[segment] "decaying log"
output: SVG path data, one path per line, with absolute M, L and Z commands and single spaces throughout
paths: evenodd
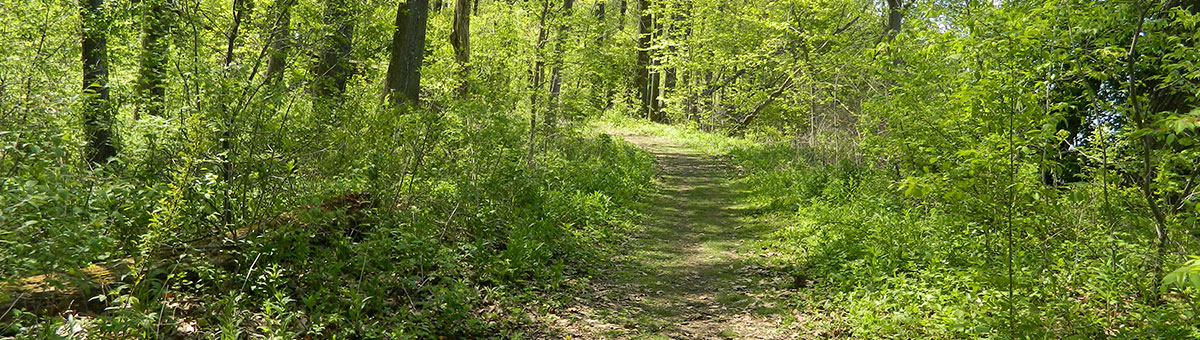
M 0 283 L 0 321 L 10 318 L 17 309 L 40 315 L 57 315 L 69 310 L 84 313 L 98 313 L 108 306 L 104 300 L 93 298 L 104 294 L 118 284 L 132 282 L 134 275 L 129 275 L 135 264 L 134 258 L 130 257 L 106 263 L 96 264 L 77 270 L 26 277 L 10 283 Z M 363 223 L 364 212 L 374 206 L 369 193 L 348 193 L 329 198 L 316 205 L 311 205 L 277 215 L 246 228 L 239 229 L 232 239 L 254 238 L 281 230 L 286 226 L 317 228 L 316 232 L 324 239 L 337 233 L 359 242 L 368 232 Z M 158 264 L 144 272 L 150 274 L 165 277 L 168 265 L 175 266 L 174 262 L 160 259 L 177 258 L 188 251 L 201 256 L 195 256 L 218 268 L 230 268 L 238 257 L 230 255 L 230 251 L 239 249 L 239 243 L 230 243 L 228 237 L 214 237 L 207 240 L 198 240 L 196 244 L 161 249 L 149 256 L 149 262 Z M 302 212 L 314 209 L 327 213 L 337 213 L 339 218 L 320 224 L 302 223 L 298 217 Z M 180 266 L 191 267 L 194 263 Z

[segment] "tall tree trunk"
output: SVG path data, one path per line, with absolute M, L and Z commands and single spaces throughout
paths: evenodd
M 92 164 L 101 164 L 117 154 L 112 139 L 112 124 L 113 108 L 109 100 L 107 52 L 107 41 L 106 36 L 107 26 L 103 8 L 103 0 L 80 0 L 82 28 L 81 58 L 82 64 L 82 91 L 84 95 L 84 115 L 87 144 L 85 159 Z
M 530 131 L 529 142 L 532 150 L 537 129 L 537 122 L 538 100 L 540 96 L 544 81 L 545 55 L 544 49 L 547 41 L 547 30 L 546 26 L 548 17 L 550 13 L 550 0 L 543 0 L 543 6 L 541 14 L 539 18 L 539 28 L 537 44 L 535 50 L 535 55 L 536 61 L 532 71 L 531 80 L 530 117 Z
M 291 8 L 296 0 L 276 0 L 276 7 L 278 11 L 278 18 L 274 27 L 271 36 L 273 38 L 270 42 L 270 53 L 268 61 L 267 76 L 270 84 L 277 84 L 282 80 L 284 71 L 286 67 L 288 54 L 292 45 L 290 26 Z
M 648 115 L 651 121 L 662 123 L 666 123 L 665 115 L 663 113 L 663 105 L 662 98 L 663 94 L 664 74 L 662 70 L 663 50 L 657 50 L 650 53 L 650 70 L 648 70 L 650 77 L 650 88 L 649 92 L 650 108 Z M 660 20 L 657 16 L 653 16 L 651 21 L 653 29 L 652 34 L 651 43 L 657 39 L 662 39 L 663 34 L 663 26 Z
M 348 59 L 351 52 L 354 27 L 351 15 L 351 11 L 346 0 L 329 0 L 326 4 L 324 19 L 326 27 L 334 27 L 333 31 L 328 33 L 325 38 L 318 63 L 314 71 L 313 89 L 318 101 L 329 103 L 337 103 L 344 94 L 348 80 L 352 72 Z
M 455 52 L 455 58 L 460 67 L 459 77 L 461 82 L 458 91 L 458 97 L 465 97 L 469 92 L 469 76 L 470 42 L 469 38 L 471 9 L 471 0 L 456 0 L 454 11 L 453 23 L 450 40 Z
M 562 69 L 564 61 L 565 41 L 569 31 L 569 26 L 567 23 L 571 16 L 574 0 L 564 0 L 560 20 L 562 21 L 555 44 L 555 49 L 554 64 L 551 73 L 550 95 L 549 102 L 550 108 L 545 116 L 545 123 L 548 127 L 552 127 L 556 124 L 557 116 L 561 107 L 560 98 L 562 83 Z
M 224 200 L 222 208 L 222 222 L 225 228 L 233 231 L 234 227 L 232 201 L 234 200 L 232 189 L 234 180 L 233 145 L 232 140 L 234 136 L 233 128 L 237 127 L 235 113 L 222 101 L 221 111 L 224 116 L 224 125 L 222 129 L 221 148 L 223 152 L 219 158 L 222 165 L 222 178 L 225 185 L 224 190 Z M 225 74 L 230 75 L 230 67 L 233 61 L 235 48 L 241 24 L 246 14 L 249 10 L 249 6 L 245 0 L 233 0 L 233 22 L 230 31 L 227 36 L 227 45 L 223 62 Z
M 619 4 L 619 8 L 618 27 L 619 30 L 623 30 L 624 28 L 625 19 L 627 15 L 627 0 L 618 0 Z
M 893 41 L 898 34 L 901 28 L 903 16 L 903 0 L 887 0 L 888 8 L 888 14 L 884 36 L 889 42 Z M 900 66 L 900 59 L 893 55 L 892 58 L 892 66 Z M 888 50 L 889 55 L 892 54 L 890 46 Z
M 885 24 L 885 30 L 884 34 L 889 41 L 895 38 L 895 36 L 900 31 L 902 22 L 902 15 L 903 5 L 902 0 L 887 0 L 888 14 Z
M 652 17 L 649 11 L 649 0 L 639 0 L 639 9 L 640 13 L 638 43 L 638 49 L 636 63 L 636 71 L 634 79 L 634 87 L 638 90 L 640 105 L 640 111 L 639 115 L 649 119 L 655 118 L 651 114 L 651 102 L 653 99 L 650 87 L 650 50 L 652 22 Z
M 148 114 L 154 116 L 162 116 L 165 102 L 165 86 L 164 82 L 168 57 L 169 41 L 166 39 L 170 29 L 171 13 L 167 0 L 145 0 L 142 15 L 144 21 L 141 57 L 137 90 L 140 98 L 139 112 L 143 110 Z
M 393 37 L 390 60 L 385 82 L 385 97 L 389 98 L 392 105 L 398 107 L 402 104 L 413 106 L 419 104 L 420 84 L 420 69 L 423 61 L 426 30 L 426 23 L 428 16 L 428 0 L 409 0 L 399 5 L 396 17 L 396 30 Z

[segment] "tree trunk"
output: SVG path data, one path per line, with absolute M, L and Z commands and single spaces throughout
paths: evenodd
M 232 141 L 234 134 L 233 130 L 236 126 L 236 118 L 234 113 L 225 102 L 221 103 L 221 111 L 224 116 L 224 125 L 222 129 L 221 148 L 222 152 L 219 157 L 222 168 L 222 179 L 225 185 L 224 190 L 225 199 L 222 206 L 222 222 L 224 227 L 230 230 L 234 229 L 233 210 L 232 202 L 234 199 L 232 190 L 235 174 L 233 159 L 234 151 Z M 235 48 L 241 24 L 245 15 L 250 10 L 246 0 L 234 0 L 233 5 L 234 16 L 231 29 L 227 36 L 227 44 L 223 64 L 226 74 L 230 72 L 229 68 L 233 62 Z
M 649 11 L 649 0 L 639 0 L 639 9 L 640 13 L 638 43 L 638 49 L 636 63 L 636 73 L 634 79 L 634 87 L 638 90 L 640 105 L 640 111 L 639 115 L 649 119 L 655 118 L 651 115 L 651 102 L 653 99 L 650 87 L 650 50 L 652 21 L 652 17 Z
M 385 82 L 385 96 L 397 108 L 403 104 L 414 106 L 419 103 L 420 85 L 420 69 L 423 61 L 426 30 L 426 23 L 428 16 L 428 0 L 409 0 L 399 5 L 396 17 L 396 30 L 393 37 L 390 60 Z
M 564 0 L 560 19 L 562 21 L 555 44 L 556 46 L 555 50 L 554 63 L 551 73 L 550 95 L 549 102 L 550 108 L 545 116 L 545 123 L 548 127 L 552 127 L 556 124 L 557 116 L 561 107 L 560 98 L 562 83 L 562 70 L 565 47 L 565 41 L 569 31 L 569 26 L 566 22 L 570 17 L 572 12 L 574 0 Z
M 267 76 L 270 84 L 277 84 L 282 80 L 284 71 L 286 67 L 288 55 L 292 44 L 290 26 L 291 8 L 296 0 L 276 0 L 276 5 L 278 12 L 278 18 L 273 29 L 272 38 L 270 42 L 270 53 L 268 61 Z
M 346 0 L 329 0 L 326 4 L 324 19 L 326 27 L 334 27 L 333 31 L 328 33 L 325 38 L 318 63 L 314 71 L 313 89 L 318 101 L 329 103 L 337 103 L 344 94 L 348 80 L 352 72 L 348 59 L 351 52 L 354 27 L 351 15 L 351 11 Z
M 627 16 L 627 0 L 619 0 L 619 7 L 620 11 L 618 19 L 618 30 L 624 30 L 625 17 Z
M 460 67 L 460 79 L 461 83 L 458 89 L 458 97 L 465 97 L 469 92 L 469 84 L 468 80 L 469 74 L 470 44 L 469 39 L 471 8 L 471 0 L 456 0 L 454 11 L 453 25 L 450 40 L 455 52 L 455 58 Z
M 887 20 L 885 24 L 886 27 L 884 36 L 885 35 L 890 42 L 900 30 L 902 22 L 902 0 L 887 0 L 888 12 Z
M 530 154 L 531 158 L 537 129 L 537 121 L 538 101 L 544 80 L 544 69 L 545 65 L 544 54 L 544 49 L 547 39 L 547 28 L 546 30 L 547 19 L 550 13 L 550 4 L 549 0 L 543 0 L 543 7 L 539 19 L 537 44 L 535 48 L 535 64 L 531 72 L 530 117 L 530 130 L 529 134 Z
M 137 89 L 140 99 L 139 111 L 143 110 L 148 114 L 154 116 L 162 116 L 165 102 L 165 86 L 164 82 L 166 71 L 169 44 L 167 38 L 171 22 L 168 0 L 145 0 L 142 16 L 144 20 L 141 59 Z M 135 113 L 135 119 L 139 118 Z
M 101 164 L 117 154 L 112 139 L 112 124 L 113 108 L 109 100 L 107 53 L 106 41 L 107 21 L 103 12 L 103 0 L 81 0 L 82 41 L 81 45 L 82 75 L 82 87 L 84 108 L 85 132 L 87 143 L 85 159 L 92 164 Z
M 650 120 L 659 123 L 667 123 L 665 115 L 663 113 L 663 104 L 662 99 L 663 95 L 664 73 L 662 69 L 663 56 L 664 50 L 657 50 L 650 54 L 651 59 L 649 72 L 650 76 L 650 110 L 648 114 Z M 657 16 L 652 16 L 652 23 L 653 31 L 651 41 L 658 39 L 662 39 L 663 33 L 663 25 Z

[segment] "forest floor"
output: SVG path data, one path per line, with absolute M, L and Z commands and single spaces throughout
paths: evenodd
M 583 339 L 793 339 L 802 336 L 781 327 L 785 319 L 795 320 L 783 299 L 792 292 L 790 276 L 759 264 L 758 257 L 766 256 L 756 243 L 769 232 L 769 226 L 740 203 L 744 194 L 737 189 L 734 180 L 737 171 L 725 161 L 663 138 L 620 132 L 610 132 L 651 152 L 658 160 L 659 190 L 647 198 L 643 225 L 623 247 L 609 268 L 605 268 L 559 312 L 542 318 L 555 337 Z

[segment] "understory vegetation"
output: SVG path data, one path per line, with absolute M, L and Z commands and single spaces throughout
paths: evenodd
M 1166 279 L 1128 269 L 1151 266 L 1153 230 L 1139 204 L 1142 197 L 1129 188 L 1119 189 L 1082 184 L 1058 190 L 1029 190 L 1013 213 L 1015 230 L 1010 244 L 1006 221 L 1009 211 L 986 205 L 988 192 L 977 186 L 944 189 L 912 188 L 911 179 L 898 177 L 894 171 L 871 166 L 864 158 L 850 158 L 823 148 L 767 141 L 755 142 L 708 133 L 691 128 L 648 124 L 622 119 L 606 121 L 607 127 L 671 138 L 726 159 L 740 172 L 735 188 L 746 193 L 741 204 L 753 218 L 769 226 L 769 236 L 755 242 L 762 248 L 760 264 L 790 274 L 795 298 L 790 307 L 800 312 L 786 323 L 833 337 L 876 338 L 1196 338 L 1195 296 L 1189 283 L 1175 281 L 1190 267 L 1179 268 Z M 1013 295 L 1009 291 L 1008 250 L 1012 255 Z M 1105 219 L 1127 222 L 1108 228 Z

